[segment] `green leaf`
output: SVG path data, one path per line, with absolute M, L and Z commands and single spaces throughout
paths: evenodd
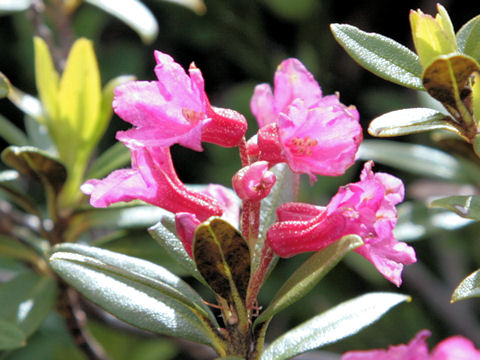
M 368 131 L 370 135 L 378 137 L 385 137 L 400 136 L 435 130 L 447 130 L 463 137 L 463 130 L 450 116 L 429 108 L 412 108 L 393 111 L 382 115 L 372 120 L 369 126 Z
M 2 305 L 0 308 L 0 319 L 8 320 L 17 325 L 27 337 L 34 333 L 53 308 L 55 303 L 57 289 L 55 280 L 53 278 L 44 276 L 31 272 L 27 272 L 19 275 L 11 280 L 0 285 L 0 297 L 2 300 Z
M 430 205 L 431 207 L 436 208 L 442 208 L 447 209 L 456 213 L 462 217 L 475 220 L 480 221 L 480 196 L 474 195 L 466 196 L 462 196 L 459 195 L 455 196 L 450 196 L 434 200 Z
M 212 217 L 198 226 L 195 231 L 192 251 L 197 268 L 213 291 L 224 299 L 231 305 L 235 305 L 245 302 L 247 289 L 250 276 L 250 254 L 247 242 L 245 241 L 240 232 L 227 222 L 219 217 Z
M 68 283 L 77 289 L 90 300 L 127 323 L 152 332 L 185 338 L 197 342 L 213 345 L 211 330 L 205 322 L 207 318 L 212 326 L 217 326 L 215 318 L 198 294 L 182 280 L 162 267 L 146 261 L 102 249 L 75 244 L 62 244 L 55 247 L 50 258 L 50 263 L 53 269 Z
M 35 76 L 36 84 L 40 100 L 46 113 L 47 118 L 47 122 L 51 122 L 54 127 L 57 120 L 59 108 L 58 102 L 59 80 L 59 76 L 55 68 L 50 52 L 50 50 L 46 42 L 41 38 L 36 36 L 34 39 L 35 67 Z
M 162 0 L 162 1 L 174 3 L 188 8 L 195 12 L 197 15 L 201 15 L 205 14 L 206 10 L 206 7 L 203 0 Z
M 147 7 L 137 0 L 125 0 L 120 2 L 116 0 L 85 0 L 86 2 L 99 8 L 122 21 L 132 28 L 140 37 L 144 43 L 149 44 L 153 42 L 157 36 L 158 32 L 158 25 L 156 19 Z
M 95 227 L 120 229 L 131 228 L 144 228 L 149 227 L 157 223 L 161 217 L 165 212 L 163 209 L 153 206 L 143 204 L 132 206 L 132 205 L 104 208 L 90 208 L 87 210 L 78 212 L 74 214 L 75 217 L 79 216 L 81 218 L 82 226 L 89 228 Z
M 442 55 L 436 58 L 425 70 L 422 78 L 424 87 L 431 96 L 442 103 L 451 113 L 456 113 L 460 112 L 460 116 L 465 120 L 470 114 L 463 110 L 464 106 L 463 102 L 470 93 L 463 90 L 468 89 L 470 80 L 472 73 L 480 70 L 479 64 L 472 58 L 465 55 L 453 54 L 448 55 Z M 452 112 L 450 108 L 454 109 Z
M 260 315 L 255 322 L 254 327 L 263 322 L 268 321 L 276 314 L 285 308 L 298 300 L 308 293 L 347 253 L 363 244 L 362 238 L 354 235 L 347 235 L 324 249 L 315 253 L 296 270 L 278 291 L 274 298 L 266 309 Z
M 480 14 L 470 20 L 460 28 L 456 35 L 458 47 L 460 52 L 470 56 L 480 63 Z
M 10 322 L 0 319 L 0 350 L 9 350 L 18 348 L 26 345 L 26 339 L 24 333 L 14 324 Z
M 208 286 L 207 284 L 198 270 L 192 258 L 189 256 L 184 247 L 176 232 L 175 219 L 173 214 L 165 211 L 157 224 L 149 228 L 148 230 L 150 234 L 162 247 L 182 268 L 202 283 Z
M 13 104 L 27 115 L 39 122 L 44 123 L 44 111 L 41 102 L 35 97 L 25 93 L 12 85 L 9 93 L 8 98 Z
M 421 79 L 422 73 L 422 67 L 416 54 L 402 45 L 387 37 L 374 33 L 367 33 L 353 26 L 344 24 L 331 24 L 330 27 L 333 34 L 338 43 L 345 49 L 350 56 L 362 66 L 376 75 L 388 81 L 417 90 L 424 90 Z
M 7 97 L 11 89 L 11 85 L 7 77 L 1 72 L 0 73 L 0 98 L 2 98 Z
M 23 147 L 11 146 L 5 149 L 1 154 L 2 160 L 8 165 L 23 174 L 40 180 L 44 185 L 49 186 L 57 193 L 60 191 L 66 179 L 66 169 L 59 161 L 46 152 L 36 148 L 27 146 Z
M 404 143 L 386 140 L 366 140 L 361 145 L 358 153 L 360 158 L 366 160 L 372 160 L 406 171 L 423 176 L 443 179 L 460 182 L 474 182 L 480 178 L 479 171 L 475 166 L 467 161 L 462 161 L 442 151 L 429 147 L 421 145 Z
M 480 268 L 462 280 L 453 293 L 451 298 L 451 302 L 454 303 L 458 301 L 471 298 L 480 297 Z
M 337 341 L 354 334 L 377 320 L 393 307 L 404 301 L 409 301 L 409 297 L 405 295 L 390 293 L 379 293 L 369 293 L 340 304 L 329 310 L 305 322 L 284 334 L 278 338 L 267 347 L 261 356 L 259 360 L 278 360 L 289 359 L 297 355 Z
M 437 234 L 462 228 L 472 223 L 472 220 L 463 218 L 450 211 L 427 208 L 424 203 L 414 202 L 411 201 L 402 203 L 397 206 L 398 214 L 398 220 L 394 230 L 394 233 L 397 240 L 406 242 L 419 240 L 426 237 L 431 237 Z
M 16 259 L 30 262 L 35 263 L 39 258 L 37 254 L 28 247 L 21 243 L 17 240 L 1 235 L 0 236 L 0 254 L 3 256 L 7 256 Z
M 25 134 L 17 127 L 11 122 L 1 115 L 0 116 L 0 135 L 5 141 L 11 145 L 21 146 L 25 146 L 29 144 L 29 142 Z
M 87 179 L 97 178 L 102 178 L 104 177 L 114 170 L 125 166 L 129 164 L 131 159 L 130 152 L 124 144 L 120 142 L 117 142 L 100 155 L 95 161 L 86 176 Z

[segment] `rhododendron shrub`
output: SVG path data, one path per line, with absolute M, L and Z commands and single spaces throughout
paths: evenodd
M 302 252 L 321 253 L 330 249 L 332 261 L 353 249 L 372 262 L 382 275 L 396 285 L 400 287 L 402 267 L 416 261 L 414 249 L 396 240 L 393 233 L 397 218 L 396 205 L 404 199 L 404 189 L 401 180 L 388 174 L 372 172 L 373 162 L 366 162 L 359 181 L 342 187 L 325 208 L 294 202 L 300 174 L 307 174 L 313 183 L 317 176 L 334 176 L 343 174 L 355 161 L 362 136 L 358 112 L 354 106 L 345 106 L 340 102 L 338 94 L 325 96 L 312 75 L 298 59 L 287 59 L 280 64 L 275 74 L 274 91 L 266 84 L 256 86 L 251 101 L 252 112 L 260 125 L 257 134 L 247 141 L 244 136 L 247 128 L 245 118 L 234 110 L 216 108 L 210 105 L 200 70 L 192 63 L 188 74 L 168 55 L 155 51 L 157 81 L 135 81 L 126 83 L 116 88 L 113 103 L 115 112 L 135 128 L 117 133 L 117 138 L 130 149 L 132 157 L 131 168 L 116 170 L 105 178 L 89 180 L 81 187 L 93 206 L 104 207 L 114 203 L 141 200 L 171 212 L 174 225 L 174 235 L 183 246 L 184 261 L 193 262 L 202 279 L 214 291 L 225 325 L 215 330 L 213 347 L 219 355 L 226 354 L 252 358 L 261 356 L 267 321 L 260 316 L 257 321 L 262 330 L 252 338 L 250 328 L 259 311 L 257 296 L 263 282 L 276 257 L 289 257 Z M 170 146 L 177 144 L 202 152 L 202 142 L 210 142 L 223 147 L 239 147 L 240 168 L 232 177 L 232 190 L 211 183 L 206 187 L 188 186 L 178 178 L 170 154 Z M 265 223 L 266 208 L 278 215 Z M 328 272 L 324 259 L 315 266 Z M 291 291 L 286 298 L 302 296 Z M 283 193 L 283 200 L 271 205 Z M 313 279 L 302 279 L 307 284 Z

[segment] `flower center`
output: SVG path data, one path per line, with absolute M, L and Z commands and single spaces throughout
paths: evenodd
M 308 135 L 302 138 L 296 137 L 296 136 L 290 139 L 289 144 L 290 149 L 297 155 L 303 155 L 310 156 L 312 152 L 312 147 L 314 147 L 318 145 L 318 140 L 315 139 L 311 139 Z
M 190 123 L 194 124 L 201 120 L 205 118 L 205 114 L 204 113 L 200 111 L 196 111 L 192 109 L 184 108 L 182 108 L 182 113 L 185 119 Z

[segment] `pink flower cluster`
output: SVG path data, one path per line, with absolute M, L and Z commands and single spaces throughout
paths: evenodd
M 430 335 L 430 331 L 426 330 L 422 330 L 407 344 L 391 346 L 386 350 L 380 349 L 365 351 L 353 351 L 345 353 L 341 359 L 344 360 L 480 360 L 480 352 L 469 339 L 461 336 L 453 336 L 446 339 L 435 346 L 430 354 L 426 340 Z
M 113 104 L 115 113 L 134 126 L 131 130 L 117 132 L 117 138 L 131 150 L 132 168 L 116 170 L 103 180 L 91 179 L 82 186 L 82 191 L 91 196 L 90 203 L 97 207 L 104 207 L 116 202 L 139 199 L 175 213 L 178 234 L 190 256 L 195 228 L 211 216 L 222 216 L 235 226 L 239 226 L 240 199 L 243 203 L 242 223 L 253 221 L 245 229 L 257 224 L 260 201 L 269 194 L 276 180 L 269 168 L 280 162 L 287 163 L 292 171 L 298 174 L 308 174 L 313 182 L 317 175 L 335 176 L 343 174 L 354 162 L 363 135 L 356 107 L 342 105 L 338 95 L 323 96 L 321 88 L 312 75 L 298 59 L 287 59 L 280 64 L 275 74 L 273 92 L 268 84 L 257 85 L 251 100 L 251 109 L 259 124 L 258 134 L 247 142 L 244 137 L 247 127 L 246 119 L 234 110 L 212 107 L 205 92 L 203 75 L 193 63 L 187 72 L 168 55 L 155 51 L 157 81 L 133 81 L 117 87 Z M 267 243 L 278 256 L 287 257 L 306 251 L 318 251 L 345 235 L 355 234 L 363 237 L 364 245 L 356 250 L 365 257 L 388 279 L 399 287 L 403 266 L 415 262 L 415 254 L 412 248 L 395 240 L 392 232 L 397 218 L 395 207 L 403 198 L 403 184 L 399 179 L 387 174 L 372 172 L 373 163 L 366 163 L 359 182 L 350 184 L 340 189 L 325 208 L 299 203 L 287 203 L 277 209 L 278 221 L 268 230 Z M 227 147 L 239 146 L 243 167 L 233 176 L 232 183 L 235 192 L 219 185 L 211 185 L 203 191 L 190 190 L 178 177 L 172 162 L 170 146 L 179 144 L 197 151 L 202 151 L 202 142 L 208 142 Z M 256 237 L 258 230 L 243 234 L 247 237 Z

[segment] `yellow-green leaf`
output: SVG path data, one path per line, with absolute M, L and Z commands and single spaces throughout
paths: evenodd
M 9 94 L 11 86 L 9 81 L 7 77 L 1 72 L 0 73 L 0 98 L 4 98 L 5 97 Z
M 59 121 L 61 121 L 61 126 L 67 128 L 70 133 L 68 138 L 58 139 L 59 151 L 73 148 L 72 138 L 76 138 L 79 144 L 87 144 L 91 142 L 91 137 L 97 130 L 97 122 L 99 117 L 101 101 L 101 83 L 99 70 L 93 47 L 92 42 L 82 37 L 75 42 L 69 54 L 65 70 L 60 81 L 59 96 Z
M 419 10 L 410 12 L 410 22 L 414 44 L 421 63 L 424 68 L 430 65 L 434 58 L 438 56 L 452 53 L 458 51 L 454 32 L 448 15 L 443 7 L 439 6 L 437 8 L 439 12 L 435 18 L 430 15 L 426 14 Z
M 35 62 L 35 73 L 37 90 L 39 94 L 39 97 L 47 117 L 47 123 L 53 125 L 57 116 L 58 109 L 57 107 L 59 76 L 55 68 L 48 46 L 43 39 L 39 37 L 35 37 L 34 40 Z
M 473 115 L 474 115 L 474 119 L 477 125 L 477 128 L 480 121 L 480 74 L 479 72 L 475 72 L 472 79 L 472 92 L 471 96 Z

